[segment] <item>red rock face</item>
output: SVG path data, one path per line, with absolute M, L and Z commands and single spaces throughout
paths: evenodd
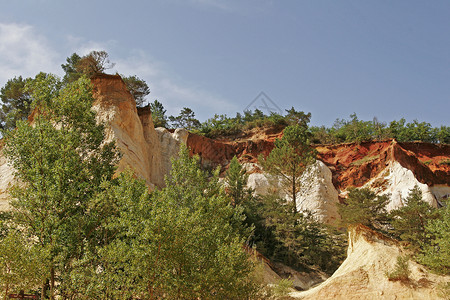
M 324 162 L 331 169 L 333 176 L 333 184 L 339 190 L 344 190 L 349 187 L 360 187 L 384 170 L 391 161 L 398 161 L 403 167 L 412 170 L 418 180 L 428 185 L 441 184 L 450 185 L 450 145 L 442 145 L 416 142 L 412 143 L 399 143 L 394 140 L 386 140 L 386 141 L 368 142 L 333 145 L 320 145 L 314 146 L 318 152 L 318 159 Z M 235 154 L 241 162 L 257 162 L 259 155 L 268 155 L 274 146 L 274 140 L 282 136 L 281 131 L 266 133 L 268 132 L 254 130 L 253 134 L 249 134 L 234 140 L 214 140 L 190 133 L 186 144 L 191 150 L 191 154 L 196 154 L 200 156 L 203 163 L 213 167 L 220 166 L 225 167 Z

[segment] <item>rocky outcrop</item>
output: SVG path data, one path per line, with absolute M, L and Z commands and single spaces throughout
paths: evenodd
M 118 172 L 122 171 L 127 168 L 131 168 L 137 176 L 145 180 L 147 184 L 150 188 L 163 185 L 163 175 L 161 172 L 161 148 L 159 140 L 154 128 L 149 109 L 143 109 L 138 112 L 134 99 L 128 91 L 123 81 L 119 75 L 107 75 L 103 74 L 92 78 L 94 102 L 93 108 L 97 113 L 97 118 L 107 124 L 106 129 L 106 137 L 107 141 L 115 141 L 117 146 L 122 154 L 118 167 Z
M 13 183 L 14 177 L 14 169 L 10 166 L 7 164 L 7 160 L 6 159 L 1 152 L 2 148 L 2 146 L 0 146 L 0 211 L 4 211 L 9 209 L 9 199 L 10 199 L 9 195 L 7 191 L 9 186 Z
M 414 175 L 413 171 L 404 167 L 397 161 L 392 161 L 385 169 L 376 176 L 368 181 L 363 187 L 368 187 L 375 191 L 377 194 L 382 195 L 386 194 L 390 196 L 390 201 L 386 208 L 389 211 L 399 208 L 405 205 L 405 202 L 411 189 L 412 189 L 417 185 L 422 193 L 422 199 L 434 207 L 438 207 L 437 201 L 430 187 L 426 184 L 420 182 Z
M 161 172 L 162 176 L 169 174 L 171 167 L 171 159 L 176 158 L 178 155 L 181 144 L 186 144 L 187 139 L 189 134 L 187 130 L 181 128 L 171 131 L 161 127 L 155 128 L 155 130 L 159 140 L 161 148 Z
M 398 242 L 388 238 L 362 225 L 358 225 L 349 230 L 349 243 L 346 260 L 331 277 L 316 287 L 303 292 L 295 292 L 290 294 L 291 297 L 301 299 L 417 299 L 440 299 L 441 295 L 439 289 L 440 284 L 450 281 L 450 276 L 440 276 L 430 273 L 422 266 L 409 260 L 408 265 L 410 272 L 409 280 L 401 281 L 390 281 L 385 273 L 393 271 L 398 257 L 408 254 L 402 248 Z
M 299 192 L 297 194 L 297 211 L 307 211 L 312 212 L 314 217 L 320 222 L 331 224 L 335 224 L 340 218 L 337 210 L 338 194 L 332 183 L 332 173 L 324 163 L 320 161 L 316 161 L 316 163 L 306 172 L 301 176 Z M 248 179 L 248 187 L 254 190 L 257 195 L 265 195 L 269 193 L 276 192 L 290 201 L 290 197 L 282 192 L 280 181 L 267 174 L 259 172 L 251 172 Z M 247 164 L 247 169 L 251 168 L 259 170 L 255 164 Z M 270 189 L 271 186 L 275 188 Z
M 422 143 L 399 143 L 394 140 L 354 143 L 335 145 L 316 145 L 319 163 L 313 168 L 315 175 L 305 174 L 304 179 L 304 184 L 299 194 L 298 210 L 308 209 L 316 213 L 318 219 L 328 223 L 333 223 L 338 217 L 336 206 L 339 198 L 345 198 L 349 187 L 369 187 L 379 194 L 389 194 L 391 200 L 387 208 L 391 210 L 403 206 L 410 190 L 417 184 L 420 188 L 426 201 L 435 207 L 439 206 L 439 199 L 450 197 L 450 145 L 445 145 Z M 264 194 L 269 193 L 270 185 L 274 183 L 258 166 L 258 155 L 268 155 L 274 146 L 274 140 L 282 135 L 279 129 L 254 129 L 233 140 L 214 140 L 190 133 L 187 140 L 187 144 L 193 154 L 199 155 L 202 162 L 205 166 L 214 167 L 221 166 L 224 171 L 232 157 L 236 155 L 242 163 L 245 163 L 250 174 L 249 179 L 249 187 L 253 188 L 257 194 Z

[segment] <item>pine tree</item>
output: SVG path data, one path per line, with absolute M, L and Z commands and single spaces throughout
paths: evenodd
M 294 207 L 294 212 L 297 212 L 297 197 L 301 184 L 300 178 L 308 168 L 315 162 L 316 152 L 310 145 L 309 140 L 310 134 L 306 126 L 298 125 L 285 127 L 282 139 L 275 140 L 275 147 L 267 157 L 260 156 L 259 160 L 264 170 L 280 180 L 283 191 L 292 199 Z
M 180 149 L 179 159 L 173 161 L 172 171 L 166 180 L 166 187 L 149 195 L 143 182 L 138 182 L 129 175 L 120 176 L 118 185 L 112 187 L 109 192 L 118 209 L 116 216 L 110 219 L 108 227 L 116 234 L 113 241 L 100 250 L 103 273 L 97 274 L 97 279 L 90 282 L 91 286 L 102 286 L 103 294 L 95 297 L 118 298 L 135 297 L 145 299 L 248 299 L 253 295 L 255 286 L 250 280 L 249 275 L 253 268 L 252 263 L 243 249 L 243 245 L 250 232 L 242 228 L 243 217 L 241 211 L 229 205 L 229 199 L 225 194 L 218 180 L 218 172 L 211 178 L 200 169 L 198 159 L 190 157 L 185 146 Z
M 345 227 L 350 224 L 357 224 L 359 223 L 370 227 L 374 229 L 381 229 L 388 223 L 389 219 L 385 208 L 389 201 L 389 197 L 387 195 L 377 196 L 374 192 L 367 188 L 355 188 L 349 190 L 348 196 L 345 200 L 345 203 L 338 203 L 338 211 L 342 218 L 342 223 Z
M 437 210 L 432 207 L 422 199 L 422 193 L 419 187 L 417 185 L 412 189 L 411 189 L 409 194 L 405 201 L 405 206 L 402 207 L 391 212 L 392 221 L 392 225 L 394 228 L 394 234 L 400 237 L 402 240 L 410 242 L 412 247 L 417 250 L 422 247 L 422 245 L 429 244 L 430 240 L 426 232 L 426 227 L 429 221 L 437 217 Z
M 241 204 L 246 198 L 251 197 L 251 191 L 246 187 L 247 185 L 248 176 L 244 168 L 240 164 L 236 156 L 234 156 L 230 163 L 226 174 L 225 181 L 227 185 L 226 189 L 227 193 L 232 199 L 232 204 L 234 207 Z
M 420 262 L 425 264 L 437 272 L 448 275 L 450 274 L 450 206 L 447 200 L 446 206 L 438 210 L 439 216 L 435 219 L 429 220 L 425 228 L 425 233 L 429 243 L 424 245 L 419 257 Z

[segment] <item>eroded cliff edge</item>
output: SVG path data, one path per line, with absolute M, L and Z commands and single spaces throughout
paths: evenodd
M 346 259 L 331 277 L 319 285 L 307 291 L 290 293 L 290 297 L 301 299 L 424 299 L 440 299 L 442 295 L 441 285 L 450 281 L 450 276 L 440 276 L 430 273 L 422 266 L 412 261 L 408 261 L 408 267 L 411 272 L 407 281 L 393 281 L 388 279 L 386 272 L 394 269 L 398 257 L 410 254 L 402 248 L 399 242 L 386 237 L 362 225 L 358 225 L 349 229 L 349 244 Z

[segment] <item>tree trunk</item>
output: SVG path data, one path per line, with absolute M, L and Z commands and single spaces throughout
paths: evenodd
M 294 207 L 294 211 L 295 215 L 297 213 L 296 198 L 296 185 L 295 178 L 296 180 L 295 176 L 292 176 L 292 196 Z
M 50 299 L 53 300 L 55 299 L 54 295 L 55 279 L 55 271 L 53 265 L 50 270 Z

